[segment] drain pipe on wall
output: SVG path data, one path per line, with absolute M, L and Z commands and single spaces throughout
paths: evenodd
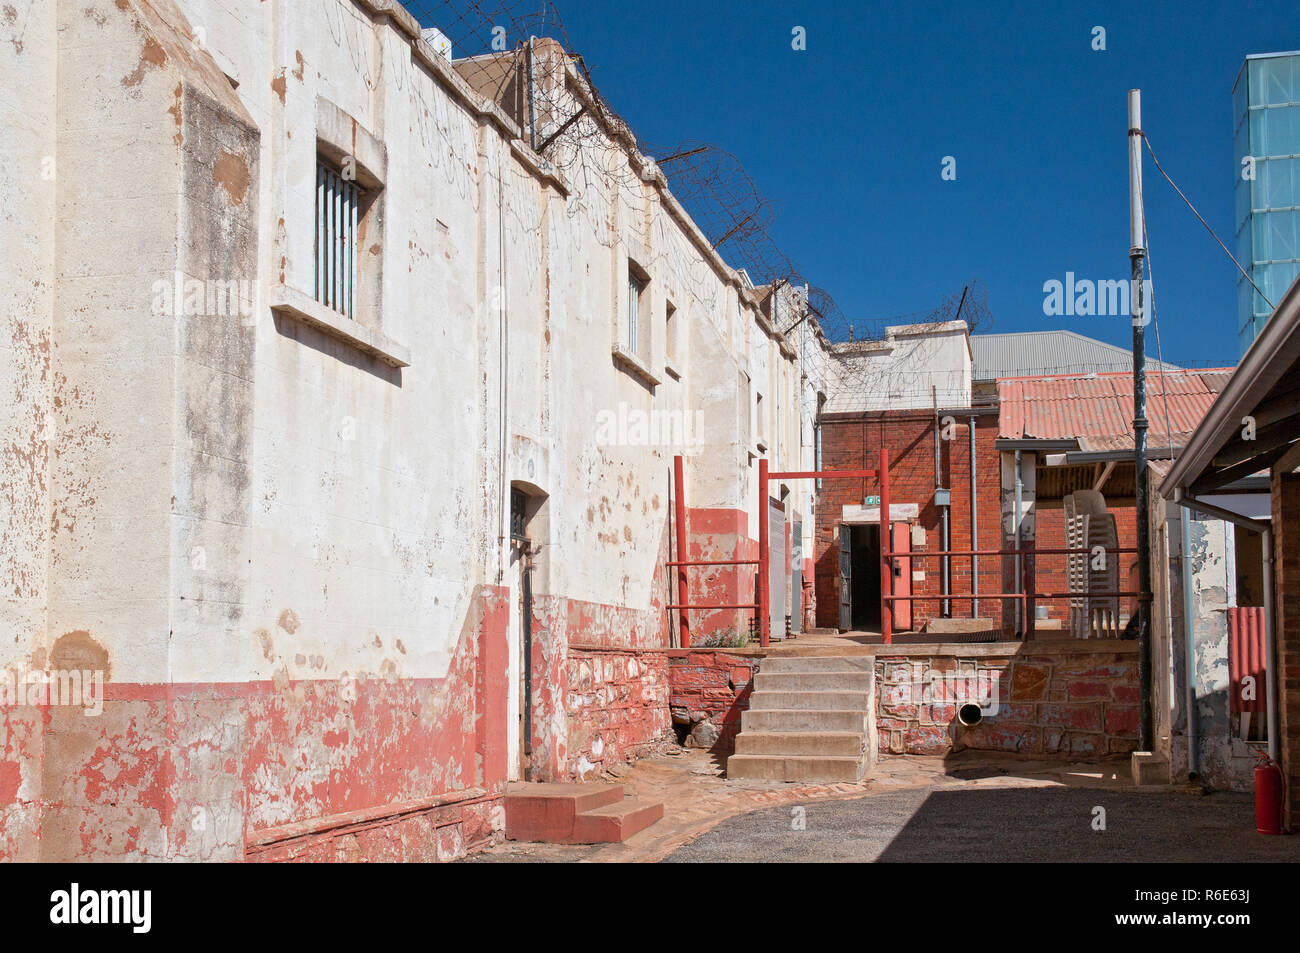
M 1193 622 L 1193 607 L 1191 553 L 1190 509 L 1184 507 L 1180 515 L 1181 547 L 1181 564 L 1185 653 L 1185 706 L 1187 714 L 1188 781 L 1194 781 L 1199 776 L 1199 716 L 1195 688 L 1195 652 Z
M 1280 731 L 1276 689 L 1277 669 L 1276 635 L 1274 613 L 1274 563 L 1271 523 L 1252 519 L 1197 499 L 1178 486 L 1173 501 L 1187 509 L 1194 509 L 1261 534 L 1262 539 L 1264 576 L 1263 589 L 1265 625 L 1265 694 L 1269 757 L 1280 765 Z
M 1023 489 L 1022 478 L 1022 451 L 1018 449 L 1015 452 L 1015 510 L 1014 517 L 1015 539 L 1015 591 L 1017 595 L 1023 594 L 1023 572 L 1021 551 L 1022 537 L 1022 493 Z M 1025 632 L 1025 617 L 1026 604 L 1024 599 L 1017 598 L 1016 603 L 1017 634 L 1022 637 Z
M 935 485 L 934 501 L 941 511 L 941 550 L 946 554 L 949 550 L 949 524 L 950 494 L 944 487 L 941 475 L 940 423 L 937 407 L 937 385 L 932 385 L 934 469 Z M 944 618 L 951 618 L 951 602 L 947 597 L 950 592 L 950 556 L 944 555 L 941 559 L 941 595 L 945 597 L 941 603 L 940 615 Z
M 527 55 L 529 128 L 529 147 L 536 152 L 537 146 L 535 88 L 536 84 L 534 62 L 534 37 L 530 36 L 528 40 Z
M 498 585 L 503 580 L 505 573 L 505 553 L 507 542 L 506 516 L 508 503 L 506 469 L 507 458 L 508 368 L 509 339 L 508 332 L 508 308 L 505 221 L 505 185 L 502 155 L 498 149 L 498 181 L 499 283 L 498 292 L 500 365 L 499 400 L 499 527 L 498 550 L 499 556 Z
M 944 488 L 935 492 L 943 500 L 942 509 L 942 546 L 945 553 L 949 551 L 950 541 L 949 537 L 950 523 L 949 517 L 950 509 L 948 491 Z M 950 593 L 951 579 L 950 556 L 944 555 L 941 562 L 942 574 L 942 593 L 946 598 Z M 951 603 L 949 599 L 945 598 L 942 603 L 942 617 L 951 618 Z
M 969 452 L 970 502 L 971 526 L 971 544 L 972 551 L 978 550 L 977 508 L 976 497 L 976 419 L 973 415 L 969 420 Z M 971 556 L 971 586 L 972 595 L 977 595 L 979 591 L 977 556 Z M 972 599 L 972 619 L 978 618 L 979 614 L 978 610 L 979 604 L 978 599 Z

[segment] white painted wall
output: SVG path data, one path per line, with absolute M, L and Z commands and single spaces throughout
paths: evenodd
M 478 585 L 510 585 L 502 519 L 511 481 L 524 481 L 551 496 L 537 591 L 631 610 L 648 611 L 668 509 L 672 455 L 689 449 L 689 504 L 743 509 L 757 532 L 755 443 L 739 428 L 753 394 L 737 390 L 743 372 L 763 391 L 773 469 L 810 466 L 815 389 L 826 386 L 811 331 L 787 345 L 767 323 L 758 301 L 688 222 L 652 163 L 612 139 L 583 138 L 579 158 L 561 156 L 561 185 L 547 179 L 511 127 L 394 22 L 361 0 L 274 0 L 249 6 L 216 0 L 175 0 L 195 40 L 124 95 L 118 80 L 139 58 L 142 38 L 118 16 L 92 56 L 82 51 L 58 84 L 92 91 L 63 121 L 95 114 L 97 90 L 139 112 L 139 124 L 120 133 L 72 124 L 58 145 L 60 211 L 52 194 L 20 189 L 25 205 L 5 211 L 17 270 L 6 269 L 5 291 L 15 301 L 22 281 L 47 281 L 25 305 L 25 326 L 53 328 L 53 371 L 83 387 L 62 432 L 87 435 L 27 497 L 32 510 L 3 556 L 7 572 L 37 571 L 23 597 L 0 604 L 6 628 L 38 627 L 48 606 L 57 618 L 50 630 L 87 629 L 108 642 L 116 681 L 216 682 L 351 675 L 445 676 Z M 232 101 L 260 137 L 249 197 L 255 204 L 256 307 L 244 330 L 250 365 L 233 373 L 218 352 L 195 356 L 187 328 L 149 312 L 152 284 L 187 254 L 187 208 L 202 195 L 183 194 L 169 105 L 191 57 L 219 100 Z M 409 351 L 411 364 L 397 372 L 341 341 L 269 311 L 269 303 L 288 291 L 312 293 L 318 99 L 339 108 L 382 145 L 386 157 L 383 232 L 366 237 L 383 259 L 382 310 L 371 328 Z M 17 131 L 2 147 L 28 181 L 32 157 L 53 148 L 53 55 L 26 85 L 6 85 L 1 102 Z M 606 445 L 597 438 L 600 412 L 702 413 L 698 445 Z M 611 355 L 624 310 L 628 256 L 650 274 L 641 362 L 661 383 L 650 387 Z M 89 230 L 104 241 L 74 243 L 82 256 L 55 291 L 48 290 L 60 268 L 44 238 Z M 104 194 L 105 174 L 78 177 L 77 168 L 128 160 L 131 183 L 116 205 Z M 74 541 L 47 540 L 45 491 L 79 527 Z M 665 373 L 664 308 L 677 306 L 679 380 Z M 5 411 L 7 428 L 23 429 L 40 420 L 41 390 Z M 10 349 L 0 380 L 8 386 L 39 367 Z M 249 435 L 228 460 L 215 450 L 224 423 Z M 797 488 L 811 552 L 812 487 Z M 52 18 L 38 11 L 31 27 L 54 50 Z M 52 591 L 46 596 L 38 571 L 50 551 Z M 113 208 L 133 229 L 104 227 Z M 121 248 L 130 247 L 131 274 L 121 277 Z

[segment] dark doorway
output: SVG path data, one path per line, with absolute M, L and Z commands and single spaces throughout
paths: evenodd
M 852 562 L 852 623 L 854 629 L 878 630 L 880 625 L 881 565 L 879 525 L 856 525 L 851 528 Z

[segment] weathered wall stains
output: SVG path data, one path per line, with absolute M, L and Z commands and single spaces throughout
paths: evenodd
M 901 653 L 898 649 L 876 653 L 877 723 L 881 753 L 938 755 L 970 748 L 1035 756 L 1089 761 L 1127 755 L 1137 747 L 1138 703 L 1136 644 L 1129 642 L 1105 645 L 1034 643 L 1015 649 L 984 647 L 938 653 L 928 646 Z M 975 678 L 996 686 L 998 709 L 971 728 L 957 722 L 957 705 L 974 700 L 970 679 Z
M 90 672 L 100 672 L 106 681 L 112 678 L 112 665 L 107 649 L 83 629 L 63 634 L 56 640 L 49 654 L 49 667 L 54 670 Z
M 0 106 L 38 119 L 0 147 L 20 200 L 3 214 L 23 252 L 5 281 L 8 329 L 0 369 L 4 411 L 0 577 L 1 656 L 13 666 L 93 666 L 106 677 L 102 714 L 19 705 L 0 713 L 0 856 L 28 859 L 447 859 L 492 837 L 501 786 L 523 768 L 511 757 L 520 687 L 520 593 L 505 522 L 514 483 L 547 501 L 536 527 L 532 768 L 537 778 L 574 778 L 642 754 L 669 730 L 664 650 L 675 639 L 667 569 L 672 455 L 688 451 L 691 506 L 726 515 L 718 532 L 702 517 L 693 548 L 751 558 L 756 495 L 750 408 L 762 392 L 775 465 L 807 469 L 809 416 L 793 350 L 770 325 L 761 299 L 692 231 L 651 165 L 613 140 L 591 145 L 583 181 L 559 181 L 523 144 L 525 137 L 416 42 L 419 27 L 400 6 L 363 0 L 326 0 L 315 17 L 273 17 L 269 3 L 235 9 L 220 0 L 82 0 L 33 8 L 24 43 L 0 44 L 4 57 L 42 55 Z M 364 223 L 363 264 L 375 293 L 362 327 L 404 347 L 413 360 L 401 371 L 269 306 L 315 287 L 315 173 L 321 102 L 382 145 L 384 217 Z M 678 343 L 675 373 L 653 387 L 612 359 L 629 255 L 653 272 L 647 316 L 674 302 L 695 326 Z M 693 446 L 600 438 L 598 412 L 694 409 L 711 418 Z M 248 307 L 182 306 L 163 288 L 249 286 Z M 643 359 L 660 376 L 667 349 L 663 321 L 653 320 Z M 742 571 L 698 585 L 752 599 L 752 580 Z M 563 87 L 566 57 L 551 49 L 540 67 Z M 35 159 L 56 158 L 57 175 L 45 180 Z

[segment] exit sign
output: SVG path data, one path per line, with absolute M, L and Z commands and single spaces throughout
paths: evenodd
M 864 497 L 864 506 L 879 506 L 881 501 L 879 495 L 873 495 Z

